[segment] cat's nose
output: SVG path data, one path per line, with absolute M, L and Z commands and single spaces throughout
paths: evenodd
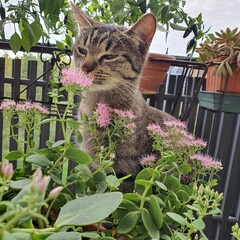
M 82 67 L 82 71 L 83 71 L 88 74 L 89 73 L 93 71 L 96 67 L 97 65 L 95 61 L 90 61 L 92 60 L 88 61 L 85 61 L 85 62 Z

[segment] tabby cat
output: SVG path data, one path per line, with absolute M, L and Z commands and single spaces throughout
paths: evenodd
M 141 73 L 148 51 L 151 42 L 156 29 L 156 21 L 155 16 L 149 13 L 144 15 L 134 26 L 129 29 L 117 26 L 104 24 L 98 22 L 85 15 L 76 5 L 71 4 L 77 22 L 79 26 L 79 35 L 76 37 L 73 51 L 76 67 L 84 71 L 93 79 L 93 86 L 88 90 L 84 92 L 79 109 L 79 116 L 84 113 L 90 116 L 96 108 L 98 102 L 109 104 L 110 108 L 115 108 L 125 110 L 131 110 L 136 116 L 135 122 L 136 126 L 135 132 L 130 138 L 117 149 L 114 169 L 119 177 L 129 174 L 136 176 L 141 169 L 139 163 L 139 159 L 143 156 L 151 153 L 151 143 L 147 133 L 146 126 L 150 123 L 161 124 L 164 119 L 171 119 L 171 116 L 155 108 L 151 107 L 146 103 L 138 89 Z M 93 154 L 94 143 L 91 140 L 87 132 L 83 131 L 84 141 L 81 148 L 91 154 Z

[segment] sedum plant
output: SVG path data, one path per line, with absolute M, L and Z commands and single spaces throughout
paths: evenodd
M 206 42 L 201 43 L 199 48 L 195 49 L 199 54 L 199 61 L 205 62 L 208 64 L 213 64 L 217 66 L 215 72 L 217 75 L 232 76 L 233 66 L 236 66 L 238 71 L 240 64 L 240 32 L 238 28 L 232 29 L 227 28 L 226 30 L 222 30 L 219 32 L 215 32 L 215 34 L 209 34 L 205 41 Z
M 118 179 L 114 172 L 115 151 L 124 140 L 131 135 L 135 128 L 134 122 L 135 116 L 131 111 L 114 109 L 103 103 L 99 103 L 92 117 L 83 116 L 81 123 L 67 117 L 68 111 L 75 107 L 74 97 L 80 94 L 91 86 L 91 80 L 82 73 L 69 69 L 63 69 L 60 81 L 62 85 L 60 89 L 55 88 L 49 93 L 58 116 L 57 118 L 48 118 L 49 110 L 35 103 L 27 102 L 17 103 L 11 100 L 5 100 L 1 103 L 0 108 L 8 121 L 14 124 L 11 129 L 11 137 L 18 145 L 18 149 L 12 151 L 5 155 L 1 163 L 0 178 L 0 238 L 4 240 L 28 240 L 44 239 L 48 240 L 67 239 L 100 239 L 104 240 L 137 239 L 145 240 L 156 239 L 168 240 L 179 239 L 208 239 L 204 234 L 204 216 L 221 213 L 219 207 L 223 195 L 213 189 L 218 184 L 215 176 L 222 167 L 220 162 L 209 156 L 201 154 L 200 150 L 206 147 L 206 142 L 191 135 L 187 130 L 185 124 L 177 120 L 164 122 L 162 126 L 151 124 L 147 127 L 152 143 L 153 154 L 144 156 L 140 159 L 135 159 L 142 165 L 142 169 L 134 180 L 134 188 L 132 192 L 121 193 L 119 189 L 127 176 Z M 59 122 L 62 128 L 63 138 L 56 142 L 48 140 L 44 148 L 38 149 L 34 141 L 33 132 L 39 131 L 41 126 L 53 122 Z M 96 143 L 96 156 L 90 156 L 72 143 L 72 135 L 76 135 L 76 140 L 81 144 L 82 138 L 79 128 L 87 127 Z M 26 130 L 26 135 L 24 139 L 13 130 Z M 66 106 L 62 115 L 58 109 L 60 102 Z M 63 101 L 62 90 L 69 94 L 67 99 Z M 70 160 L 76 164 L 72 169 L 68 168 Z M 11 121 L 17 117 L 19 121 Z

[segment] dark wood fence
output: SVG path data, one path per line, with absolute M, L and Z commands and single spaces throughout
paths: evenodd
M 171 62 L 171 68 L 166 80 L 159 89 L 157 93 L 153 95 L 145 95 L 146 99 L 152 105 L 171 114 L 187 123 L 189 131 L 193 132 L 197 137 L 201 137 L 209 143 L 204 152 L 212 156 L 221 160 L 223 164 L 223 169 L 220 174 L 218 190 L 224 193 L 224 199 L 221 206 L 222 214 L 215 216 L 206 219 L 206 234 L 210 240 L 229 240 L 234 238 L 230 236 L 231 226 L 237 222 L 240 223 L 240 153 L 240 114 L 208 110 L 199 106 L 197 96 L 200 89 L 204 89 L 204 80 L 207 69 L 205 65 L 192 62 L 182 58 L 177 58 L 178 60 Z M 6 65 L 6 58 L 0 56 L 0 100 L 7 98 L 36 100 L 48 105 L 51 110 L 51 101 L 48 97 L 50 69 L 59 61 L 54 54 L 55 49 L 50 47 L 44 48 L 40 47 L 34 47 L 34 52 L 40 53 L 45 52 L 50 54 L 49 60 L 41 63 L 41 71 L 38 66 L 39 61 L 32 60 L 28 60 L 27 77 L 21 77 L 22 60 L 18 59 L 11 60 L 10 65 Z M 62 139 L 60 125 L 51 126 L 45 123 L 40 132 L 39 139 L 39 147 L 44 147 L 46 139 L 52 138 L 55 140 Z M 15 143 L 7 138 L 9 131 L 4 128 L 5 124 L 1 111 L 0 114 L 0 157 L 9 150 L 13 150 L 17 147 Z M 9 49 L 9 45 L 5 43 L 0 43 L 0 49 Z M 8 67 L 12 68 L 11 72 L 11 76 L 6 76 Z M 31 85 L 23 93 L 19 94 L 25 87 Z M 37 81 L 34 80 L 40 76 Z

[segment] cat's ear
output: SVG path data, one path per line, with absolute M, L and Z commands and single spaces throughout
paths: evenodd
M 143 41 L 149 45 L 151 44 L 151 42 L 156 30 L 156 19 L 154 15 L 150 13 L 147 13 L 142 17 L 126 32 L 130 35 L 133 33 L 137 34 L 140 38 Z
M 99 23 L 88 16 L 80 9 L 73 3 L 71 2 L 70 1 L 71 7 L 75 16 L 75 18 L 80 28 L 85 27 L 91 27 L 95 25 L 99 25 Z

